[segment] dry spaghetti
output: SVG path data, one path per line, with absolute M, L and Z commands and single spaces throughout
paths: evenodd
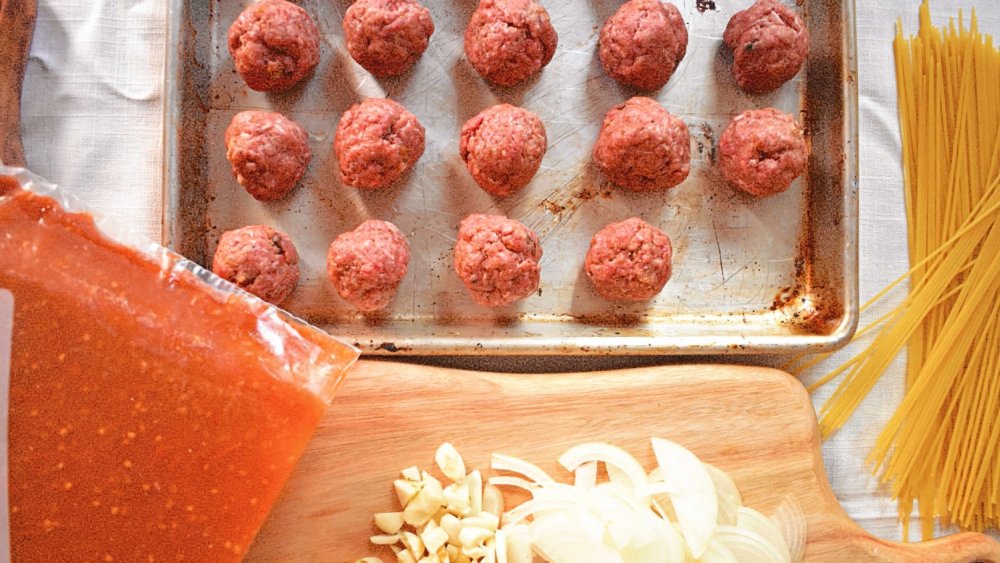
M 905 398 L 877 439 L 869 459 L 898 500 L 905 538 L 915 504 L 922 516 L 924 538 L 932 536 L 934 517 L 968 530 L 980 531 L 1000 525 L 1000 220 L 1000 53 L 989 36 L 980 32 L 974 10 L 967 29 L 961 15 L 942 30 L 932 25 L 927 0 L 921 7 L 919 34 L 905 38 L 900 21 L 894 42 L 909 236 L 910 272 L 875 297 L 866 307 L 908 278 L 911 291 L 900 305 L 858 333 L 875 333 L 870 346 L 813 385 L 813 389 L 843 375 L 835 392 L 821 410 L 821 432 L 828 437 L 845 423 L 904 345 L 909 349 Z M 819 358 L 798 366 L 800 371 L 823 360 Z

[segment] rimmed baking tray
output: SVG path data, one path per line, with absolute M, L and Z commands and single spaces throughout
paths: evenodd
M 810 1 L 799 6 L 811 34 L 810 56 L 799 76 L 772 95 L 749 96 L 736 89 L 721 35 L 731 14 L 752 2 L 677 1 L 691 38 L 686 55 L 669 84 L 654 95 L 668 110 L 686 120 L 692 135 L 692 172 L 687 181 L 671 191 L 646 194 L 628 193 L 607 183 L 591 164 L 590 153 L 605 111 L 637 93 L 619 86 L 605 74 L 595 53 L 599 29 L 620 3 L 600 0 L 542 0 L 560 37 L 556 56 L 536 80 L 510 89 L 485 84 L 463 57 L 463 32 L 476 3 L 472 0 L 425 0 L 437 25 L 429 48 L 412 72 L 396 79 L 376 80 L 352 61 L 343 44 L 340 22 L 349 0 L 299 2 L 316 19 L 323 37 L 321 62 L 313 79 L 289 92 L 272 96 L 248 90 L 236 73 L 226 47 L 226 31 L 246 3 L 215 0 L 172 0 L 169 5 L 164 122 L 164 245 L 208 267 L 220 233 L 248 224 L 270 224 L 290 235 L 300 251 L 302 278 L 285 309 L 354 343 L 368 353 L 447 354 L 630 354 L 775 353 L 828 350 L 845 343 L 857 325 L 857 103 L 854 5 L 851 0 Z M 535 229 L 543 242 L 542 281 L 539 293 L 509 308 L 491 309 L 473 304 L 453 270 L 452 249 L 459 220 L 474 212 L 507 214 Z M 427 128 L 427 150 L 405 183 L 381 192 L 361 192 L 341 184 L 330 146 L 339 116 L 349 105 L 366 97 L 386 96 L 405 104 Z M 747 109 L 771 106 L 798 116 L 806 129 L 812 152 L 807 173 L 783 194 L 760 200 L 738 194 L 724 183 L 715 165 L 716 139 L 732 117 Z M 457 154 L 461 124 L 482 109 L 501 101 L 523 106 L 541 115 L 550 145 L 538 175 L 524 191 L 500 200 L 477 188 Z M 276 203 L 258 203 L 234 182 L 225 155 L 222 135 L 232 116 L 243 109 L 268 109 L 285 113 L 307 128 L 314 157 L 303 183 L 286 199 Z M 596 294 L 581 269 L 591 236 L 605 224 L 637 215 L 667 231 L 674 243 L 674 275 L 661 294 L 647 304 L 613 305 Z M 325 275 L 326 249 L 335 236 L 370 217 L 392 221 L 410 237 L 412 260 L 393 306 L 376 316 L 358 314 L 337 296 Z

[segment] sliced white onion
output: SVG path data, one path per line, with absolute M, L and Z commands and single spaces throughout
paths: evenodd
M 507 538 L 506 536 L 507 532 L 501 529 L 496 531 L 494 538 L 494 548 L 496 556 L 496 563 L 508 563 L 508 558 L 507 553 L 508 549 L 507 544 Z
M 728 549 L 723 543 L 713 540 L 708 545 L 701 557 L 696 560 L 700 563 L 742 563 L 733 552 Z
M 508 563 L 532 563 L 531 535 L 528 526 L 523 524 L 507 525 L 503 529 L 506 535 L 507 543 L 507 553 Z
M 403 511 L 375 515 L 376 525 L 386 535 L 373 537 L 372 542 L 388 544 L 403 563 L 427 562 L 532 563 L 536 556 L 554 563 L 789 563 L 801 556 L 805 549 L 806 521 L 798 504 L 787 498 L 771 518 L 745 507 L 733 480 L 719 468 L 701 462 L 693 453 L 671 441 L 652 438 L 652 449 L 659 466 L 647 475 L 639 462 L 625 451 L 605 443 L 587 443 L 568 449 L 558 461 L 574 475 L 572 484 L 558 482 L 534 464 L 507 455 L 493 454 L 492 469 L 510 473 L 489 478 L 484 490 L 482 476 L 477 470 L 466 475 L 463 459 L 450 444 L 443 444 L 436 452 L 435 461 L 451 482 L 446 488 L 434 477 L 413 467 L 404 470 L 404 478 L 394 481 Z M 532 499 L 504 513 L 504 498 L 497 486 L 514 486 L 528 491 Z M 603 462 L 609 480 L 598 483 L 598 471 Z
M 501 519 L 505 526 L 516 524 L 527 518 L 540 512 L 549 511 L 575 512 L 582 511 L 589 511 L 589 506 L 582 502 L 565 499 L 554 499 L 550 498 L 538 499 L 536 498 L 525 502 L 504 514 Z
M 651 513 L 646 512 L 639 520 L 635 538 L 649 538 L 646 542 L 636 541 L 621 552 L 623 559 L 630 563 L 684 563 L 686 558 L 683 540 L 670 523 L 665 521 Z
M 781 556 L 784 561 L 791 561 L 790 553 L 784 537 L 773 521 L 762 514 L 754 510 L 744 506 L 739 506 L 737 510 L 736 526 L 741 529 L 757 534 L 772 545 Z
M 539 483 L 552 483 L 556 481 L 545 472 L 536 466 L 518 458 L 497 453 L 493 453 L 491 461 L 491 468 L 500 471 L 508 471 L 520 474 L 532 481 Z
M 527 480 L 521 477 L 513 476 L 496 476 L 488 478 L 488 484 L 499 487 L 500 486 L 511 486 L 521 488 L 526 490 L 532 492 L 539 488 L 539 483 Z
M 538 519 L 531 527 L 531 538 L 533 550 L 547 561 L 554 563 L 624 563 L 619 553 L 581 530 L 575 530 L 565 527 L 562 522 L 546 519 Z
M 604 525 L 612 546 L 620 551 L 632 543 L 634 533 L 638 525 L 639 514 L 634 504 L 629 502 L 617 491 L 621 489 L 620 485 L 610 483 L 599 486 L 589 493 L 596 512 L 603 520 Z M 588 494 L 582 490 L 581 493 Z
M 569 471 L 575 471 L 577 467 L 583 464 L 596 461 L 605 463 L 608 467 L 609 475 L 615 468 L 625 475 L 631 483 L 631 488 L 637 489 L 646 484 L 647 480 L 645 471 L 642 466 L 632 455 L 618 447 L 604 443 L 592 442 L 578 445 L 570 448 L 559 457 L 559 463 Z
M 736 509 L 742 505 L 742 498 L 734 482 L 730 476 L 722 470 L 713 465 L 705 463 L 704 465 L 711 477 L 716 490 L 719 506 L 718 523 L 726 525 L 736 525 Z
M 574 472 L 574 486 L 583 490 L 589 490 L 596 486 L 598 469 L 597 462 L 587 462 L 579 465 Z
M 679 489 L 677 493 L 669 493 L 684 538 L 693 557 L 699 558 L 705 550 L 717 525 L 718 509 L 718 501 L 712 479 L 704 465 L 694 454 L 676 443 L 664 439 L 652 438 L 652 445 L 654 454 L 660 467 L 664 482 Z
M 806 517 L 797 501 L 790 496 L 786 496 L 782 501 L 771 518 L 781 533 L 788 548 L 790 557 L 793 562 L 801 561 L 804 557 L 808 530 Z
M 770 542 L 756 533 L 742 528 L 731 526 L 718 526 L 712 540 L 726 547 L 742 563 L 788 563 L 789 559 L 778 552 Z

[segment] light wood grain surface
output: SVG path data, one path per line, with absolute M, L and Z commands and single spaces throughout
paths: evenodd
M 444 440 L 454 443 L 470 468 L 487 469 L 490 453 L 497 451 L 530 460 L 556 476 L 569 477 L 555 459 L 567 447 L 585 441 L 607 441 L 626 448 L 650 470 L 655 465 L 648 438 L 658 436 L 680 442 L 704 460 L 720 466 L 734 478 L 747 505 L 769 514 L 787 495 L 798 501 L 808 518 L 807 561 L 923 561 L 934 562 L 983 561 L 1000 562 L 1000 544 L 981 534 L 960 534 L 925 543 L 904 545 L 874 539 L 848 519 L 831 491 L 824 472 L 813 408 L 800 382 L 780 371 L 756 367 L 684 365 L 574 374 L 492 374 L 377 361 L 361 361 L 345 383 L 251 551 L 248 561 L 299 561 L 348 562 L 373 553 L 393 561 L 392 552 L 373 550 L 368 543 L 374 512 L 399 510 L 391 484 L 400 469 L 415 464 L 431 470 L 435 448 Z
M 24 69 L 33 32 L 36 15 L 36 0 L 0 0 L 0 161 L 8 165 L 17 166 L 24 166 L 25 162 L 20 132 L 20 104 Z

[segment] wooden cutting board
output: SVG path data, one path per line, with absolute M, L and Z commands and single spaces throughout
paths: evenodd
M 780 371 L 754 367 L 686 365 L 576 374 L 492 374 L 377 361 L 361 361 L 351 373 L 252 548 L 248 562 L 350 562 L 373 553 L 393 562 L 392 552 L 373 550 L 369 543 L 373 513 L 399 510 L 392 484 L 400 469 L 415 464 L 427 470 L 434 468 L 433 455 L 440 442 L 451 441 L 465 457 L 467 467 L 486 470 L 493 450 L 534 462 L 558 478 L 570 476 L 557 465 L 556 457 L 569 446 L 586 441 L 605 441 L 624 447 L 650 470 L 655 466 L 648 438 L 657 436 L 677 441 L 708 462 L 718 465 L 734 478 L 747 505 L 768 514 L 788 495 L 797 500 L 808 518 L 807 561 L 925 561 L 932 562 L 983 561 L 1000 562 L 1000 544 L 981 534 L 964 533 L 918 544 L 899 544 L 873 538 L 850 520 L 839 505 L 828 484 L 823 467 L 813 406 L 799 381 Z
M 24 69 L 34 28 L 34 24 L 37 12 L 36 0 L 0 0 L 0 161 L 10 166 L 24 166 L 25 162 L 20 133 L 20 104 Z

